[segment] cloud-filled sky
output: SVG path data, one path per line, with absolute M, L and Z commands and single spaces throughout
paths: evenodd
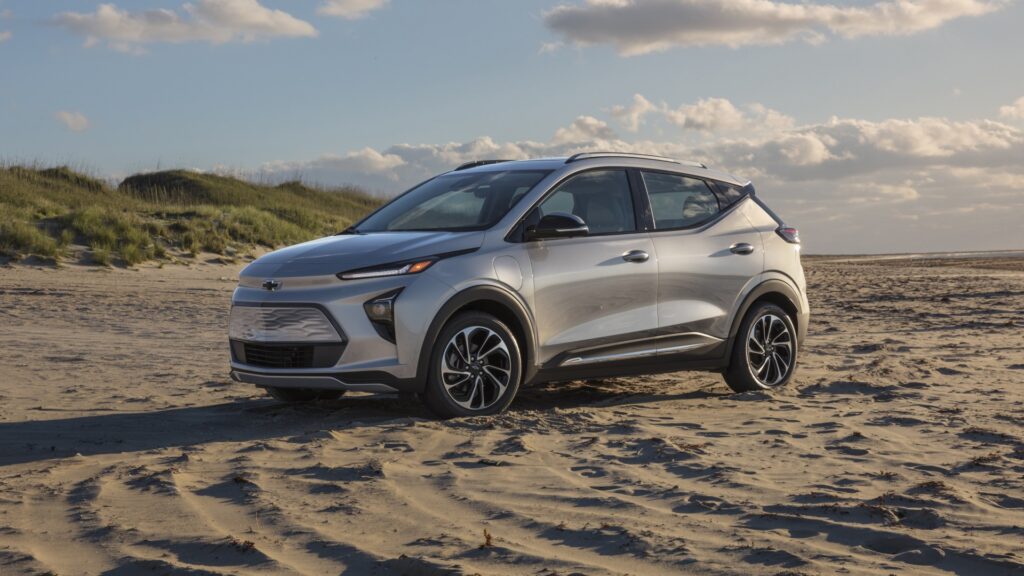
M 355 184 L 389 195 L 469 159 L 550 156 L 590 149 L 630 150 L 699 160 L 754 181 L 759 193 L 789 222 L 799 226 L 811 254 L 1024 248 L 1024 35 L 1024 2 L 1009 0 L 832 0 L 813 2 L 761 0 L 341 0 L 0 0 L 0 160 L 71 164 L 111 177 L 168 166 L 224 171 L 277 180 L 297 177 L 324 184 Z

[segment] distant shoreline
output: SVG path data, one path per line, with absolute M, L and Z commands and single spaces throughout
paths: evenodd
M 1012 249 L 1010 250 L 976 251 L 942 252 L 894 253 L 866 254 L 805 254 L 804 257 L 820 260 L 825 259 L 832 259 L 839 261 L 845 259 L 868 260 L 898 260 L 921 259 L 946 259 L 955 258 L 959 259 L 980 258 L 1024 258 L 1024 249 Z

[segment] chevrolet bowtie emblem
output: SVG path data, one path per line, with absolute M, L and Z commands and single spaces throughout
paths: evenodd
M 266 290 L 270 291 L 274 291 L 278 290 L 281 286 L 281 282 L 274 280 L 269 279 L 263 282 L 262 287 Z

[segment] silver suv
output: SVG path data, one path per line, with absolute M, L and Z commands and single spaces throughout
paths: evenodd
M 751 184 L 696 163 L 625 153 L 580 153 L 568 158 L 473 162 L 419 184 L 339 234 L 279 250 L 259 258 L 242 271 L 229 320 L 233 379 L 262 387 L 282 402 L 333 399 L 349 390 L 418 393 L 435 413 L 444 417 L 500 413 L 509 406 L 521 385 L 540 382 L 692 370 L 719 371 L 734 391 L 770 389 L 785 384 L 793 374 L 809 316 L 797 229 L 786 226 L 755 194 Z

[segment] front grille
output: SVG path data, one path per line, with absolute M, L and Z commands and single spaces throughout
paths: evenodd
M 250 342 L 271 343 L 292 343 L 296 342 L 311 343 L 343 342 L 345 338 L 331 322 L 322 310 L 312 306 L 301 305 L 287 306 L 253 306 L 236 304 L 231 310 L 229 334 L 231 338 Z
M 231 350 L 235 361 L 240 363 L 259 367 L 279 369 L 324 368 L 335 366 L 339 360 L 345 348 L 345 344 L 283 344 L 279 345 L 247 342 L 231 340 Z
M 270 346 L 246 343 L 244 347 L 246 363 L 251 365 L 272 368 L 308 368 L 313 367 L 314 355 L 314 346 Z

